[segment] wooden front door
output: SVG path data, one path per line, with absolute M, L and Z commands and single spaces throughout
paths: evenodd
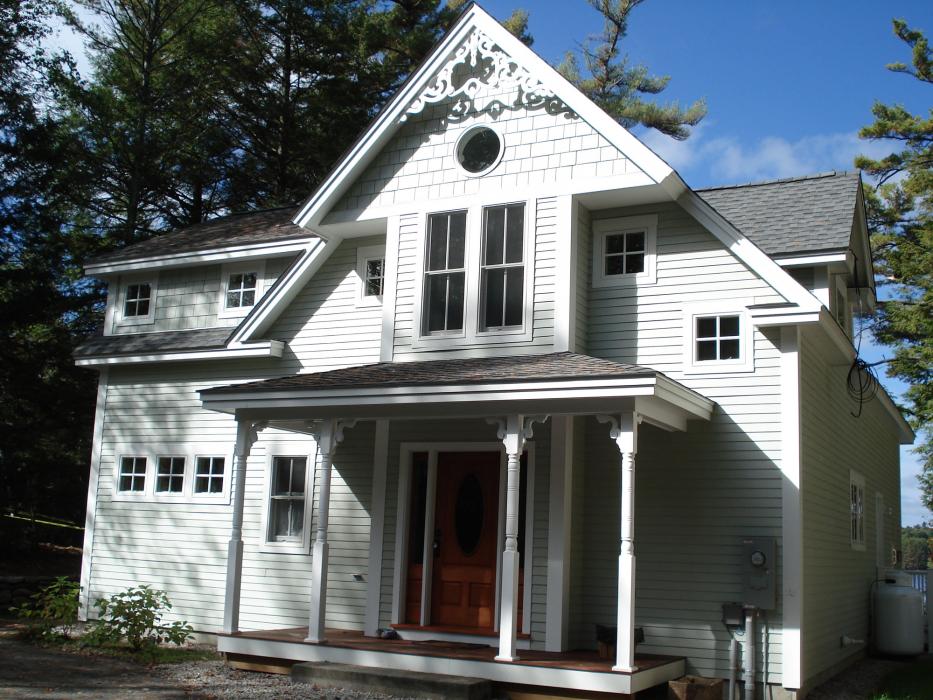
M 448 453 L 438 453 L 435 519 L 435 546 L 433 568 L 431 619 L 432 625 L 490 629 L 494 626 L 500 455 L 494 452 Z

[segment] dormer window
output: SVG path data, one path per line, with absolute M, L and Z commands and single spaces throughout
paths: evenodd
M 242 272 L 229 275 L 226 296 L 226 308 L 231 309 L 247 307 L 251 307 L 255 304 L 257 287 L 257 272 Z
M 154 280 L 136 277 L 122 285 L 120 297 L 115 304 L 118 315 L 117 322 L 128 324 L 147 324 L 152 323 L 154 318 L 156 285 Z

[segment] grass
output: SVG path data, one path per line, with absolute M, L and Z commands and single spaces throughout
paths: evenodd
M 217 652 L 211 649 L 192 647 L 158 646 L 146 647 L 139 650 L 134 650 L 127 645 L 91 647 L 82 646 L 76 642 L 70 642 L 60 646 L 64 651 L 97 656 L 106 656 L 148 665 L 172 664 L 208 660 L 216 660 L 221 658 Z
M 903 669 L 893 672 L 885 677 L 877 694 L 873 696 L 872 700 L 929 700 L 933 695 L 933 660 L 921 660 Z

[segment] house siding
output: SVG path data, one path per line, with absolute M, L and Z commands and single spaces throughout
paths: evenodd
M 119 312 L 115 314 L 111 332 L 115 334 L 126 333 L 185 330 L 215 327 L 232 327 L 238 325 L 242 317 L 220 318 L 223 269 L 220 265 L 163 270 L 149 277 L 134 274 L 132 280 L 153 280 L 155 284 L 155 308 L 152 323 L 121 322 Z M 291 257 L 264 260 L 264 289 L 266 292 L 292 261 Z M 113 287 L 122 291 L 127 281 L 122 279 Z
M 868 603 L 876 572 L 876 492 L 885 498 L 884 531 L 886 552 L 900 546 L 899 447 L 893 422 L 877 399 L 860 407 L 847 393 L 847 366 L 829 364 L 819 342 L 821 330 L 807 330 L 801 334 L 801 480 L 803 531 L 803 676 L 807 681 L 864 650 L 862 646 L 840 647 L 839 640 L 843 634 L 859 640 L 870 637 Z M 865 551 L 854 550 L 850 543 L 850 469 L 858 472 L 865 478 Z

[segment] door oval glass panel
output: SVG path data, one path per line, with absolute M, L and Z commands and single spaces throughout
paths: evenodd
M 455 525 L 458 544 L 464 555 L 472 555 L 480 542 L 483 528 L 485 505 L 481 483 L 475 474 L 469 474 L 462 481 L 458 490 L 455 507 Z

